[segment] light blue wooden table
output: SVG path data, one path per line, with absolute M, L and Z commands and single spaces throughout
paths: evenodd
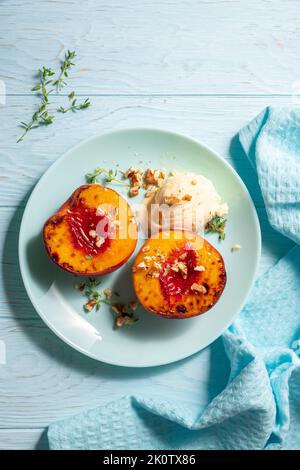
M 235 136 L 238 130 L 267 105 L 287 105 L 296 101 L 295 95 L 300 89 L 300 47 L 299 2 L 291 0 L 118 0 L 1 0 L 0 5 L 0 230 L 2 267 L 0 289 L 0 339 L 6 350 L 6 363 L 0 365 L 0 449 L 46 448 L 45 429 L 50 422 L 127 394 L 145 389 L 189 400 L 197 407 L 203 407 L 227 380 L 228 368 L 218 366 L 218 359 L 223 353 L 221 340 L 197 355 L 173 365 L 145 370 L 123 369 L 99 363 L 81 355 L 56 338 L 37 316 L 24 291 L 18 267 L 17 243 L 20 219 L 27 198 L 39 177 L 62 153 L 86 137 L 113 129 L 137 126 L 154 126 L 185 133 L 211 146 L 235 167 L 246 183 L 257 207 L 263 235 L 263 248 L 260 271 L 265 271 L 290 249 L 292 243 L 275 232 L 268 225 L 255 175 L 242 153 Z M 23 143 L 17 144 L 16 140 L 20 133 L 18 122 L 31 116 L 37 100 L 31 91 L 34 80 L 33 74 L 42 64 L 55 68 L 67 48 L 76 50 L 78 57 L 63 96 L 53 96 L 55 106 L 65 103 L 67 93 L 74 88 L 82 97 L 91 97 L 92 107 L 88 110 L 62 116 L 51 126 L 33 131 Z

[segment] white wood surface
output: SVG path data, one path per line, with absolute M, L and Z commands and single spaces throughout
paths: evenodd
M 31 89 L 33 71 L 44 64 L 54 67 L 63 48 L 74 48 L 78 53 L 78 68 L 71 78 L 72 86 L 85 93 L 249 93 L 293 93 L 293 83 L 299 80 L 300 57 L 298 52 L 299 28 L 299 4 L 297 0 L 97 0 L 66 0 L 60 1 L 30 0 L 1 1 L 1 42 L 5 49 L 5 61 L 1 62 L 2 75 L 9 80 L 7 89 L 9 93 L 26 93 Z
M 177 364 L 146 370 L 123 369 L 98 363 L 81 355 L 63 343 L 42 323 L 28 300 L 19 274 L 17 250 L 18 231 L 24 205 L 32 188 L 41 175 L 63 152 L 83 139 L 95 134 L 118 128 L 140 126 L 159 127 L 181 132 L 203 141 L 221 154 L 235 167 L 246 183 L 256 205 L 262 226 L 263 248 L 260 271 L 264 272 L 289 250 L 293 244 L 272 230 L 268 224 L 255 174 L 243 154 L 235 137 L 238 130 L 267 105 L 279 106 L 295 104 L 300 87 L 300 27 L 299 23 L 300 3 L 295 0 L 116 0 L 64 0 L 58 1 L 36 0 L 1 0 L 0 5 L 0 209 L 0 249 L 1 259 L 0 290 L 0 339 L 6 346 L 6 364 L 0 364 L 0 449 L 43 448 L 47 446 L 44 429 L 50 422 L 121 396 L 143 390 L 152 394 L 167 394 L 172 398 L 184 399 L 201 409 L 227 380 L 229 364 L 219 367 L 224 354 L 221 339 L 199 354 Z M 76 49 L 78 57 L 64 95 L 73 89 L 83 96 L 91 96 L 92 106 L 88 110 L 59 117 L 53 126 L 33 131 L 23 143 L 15 144 L 21 130 L 17 124 L 31 115 L 37 102 L 31 91 L 35 70 L 45 64 L 55 68 L 66 49 Z M 65 102 L 67 96 L 52 96 L 52 106 L 57 107 Z

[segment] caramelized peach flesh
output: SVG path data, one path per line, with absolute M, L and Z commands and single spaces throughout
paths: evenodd
M 140 303 L 149 311 L 167 318 L 182 319 L 197 316 L 212 308 L 221 296 L 226 283 L 226 273 L 223 259 L 219 252 L 207 241 L 191 232 L 175 230 L 161 232 L 147 240 L 137 255 L 133 267 L 133 281 L 136 294 Z

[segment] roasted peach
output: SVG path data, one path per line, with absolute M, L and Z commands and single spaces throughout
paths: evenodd
M 133 281 L 136 294 L 139 301 L 146 309 L 163 317 L 174 319 L 182 319 L 197 316 L 209 310 L 217 302 L 223 291 L 226 283 L 226 273 L 224 263 L 221 255 L 209 242 L 191 232 L 178 230 L 160 232 L 148 239 L 144 244 L 137 255 L 133 267 Z
M 137 225 L 129 205 L 123 197 L 112 189 L 96 184 L 80 186 L 51 218 L 45 223 L 43 232 L 44 242 L 48 255 L 57 265 L 65 270 L 77 275 L 94 276 L 106 274 L 115 270 L 124 264 L 133 253 L 137 242 Z

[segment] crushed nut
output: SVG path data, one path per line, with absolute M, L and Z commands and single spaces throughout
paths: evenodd
M 194 270 L 195 271 L 201 272 L 205 271 L 205 267 L 203 265 L 199 265 L 195 267 Z
M 110 288 L 106 288 L 103 292 L 106 297 L 107 298 L 111 298 L 113 294 L 112 289 Z
M 241 245 L 237 244 L 236 244 L 232 246 L 231 251 L 232 252 L 236 252 L 240 250 L 242 248 Z
M 147 266 L 144 261 L 143 261 L 139 263 L 136 267 L 139 269 L 146 269 L 147 267 Z
M 151 270 L 149 271 L 148 271 L 146 276 L 152 278 L 158 278 L 160 273 L 158 272 L 160 271 Z
M 197 185 L 197 181 L 198 180 L 194 179 L 192 180 L 191 181 L 192 186 L 193 185 Z
M 136 310 L 138 306 L 138 302 L 134 301 L 132 301 L 128 303 L 128 306 L 131 311 L 135 311 Z
M 179 263 L 178 261 L 178 266 L 180 271 L 184 278 L 188 277 L 187 276 L 187 265 L 184 263 L 180 261 Z
M 151 246 L 147 245 L 142 248 L 142 252 L 144 252 L 145 253 L 150 251 L 150 247 Z
M 125 326 L 126 318 L 127 317 L 119 315 L 121 316 L 118 316 L 115 320 L 115 325 L 117 328 L 121 328 L 124 324 Z
M 90 230 L 89 232 L 89 236 L 93 238 L 96 238 L 97 236 L 97 232 L 94 230 Z
M 175 272 L 179 272 L 179 267 L 175 264 L 171 266 L 171 270 L 173 270 Z
M 138 187 L 142 186 L 143 180 L 143 170 L 136 168 L 132 167 L 126 172 L 125 172 L 124 176 L 130 180 L 131 187 L 132 186 L 138 186 Z
M 154 269 L 161 270 L 162 267 L 161 264 L 155 261 L 154 261 L 153 265 Z
M 84 305 L 84 309 L 89 312 L 91 312 L 95 306 L 96 305 L 96 301 L 91 299 L 92 300 L 90 300 Z
M 184 262 L 180 261 L 175 261 L 173 265 L 171 266 L 171 270 L 173 270 L 175 272 L 180 272 L 184 279 L 188 278 L 187 277 L 187 266 Z
M 193 283 L 191 287 L 191 290 L 197 293 L 205 294 L 207 292 L 206 288 L 202 285 L 195 283 Z
M 183 200 L 186 201 L 191 201 L 192 197 L 190 194 L 186 194 L 185 196 L 184 194 Z
M 104 216 L 105 214 L 105 212 L 101 206 L 98 206 L 96 211 L 96 215 L 99 216 Z
M 130 197 L 134 197 L 138 195 L 139 193 L 139 187 L 137 186 L 133 187 L 132 186 L 129 190 L 129 195 Z
M 157 180 L 156 179 L 154 175 L 154 173 L 149 167 L 146 171 L 145 176 L 145 182 L 146 188 L 150 185 L 155 185 Z
M 115 220 L 111 222 L 111 225 L 117 226 L 121 226 L 119 225 L 121 224 L 119 220 Z
M 100 237 L 96 240 L 95 244 L 97 248 L 100 248 L 103 244 L 105 241 L 106 240 L 102 237 Z
M 118 304 L 113 304 L 112 306 L 112 310 L 118 315 L 122 315 L 122 312 L 123 314 L 125 308 L 124 304 L 120 304 L 116 303 Z
M 85 282 L 81 282 L 79 283 L 75 283 L 74 287 L 81 292 L 83 292 L 85 288 Z
M 173 195 L 169 196 L 166 196 L 165 199 L 166 204 L 170 205 L 169 206 L 177 204 L 178 204 L 182 201 L 179 198 Z

